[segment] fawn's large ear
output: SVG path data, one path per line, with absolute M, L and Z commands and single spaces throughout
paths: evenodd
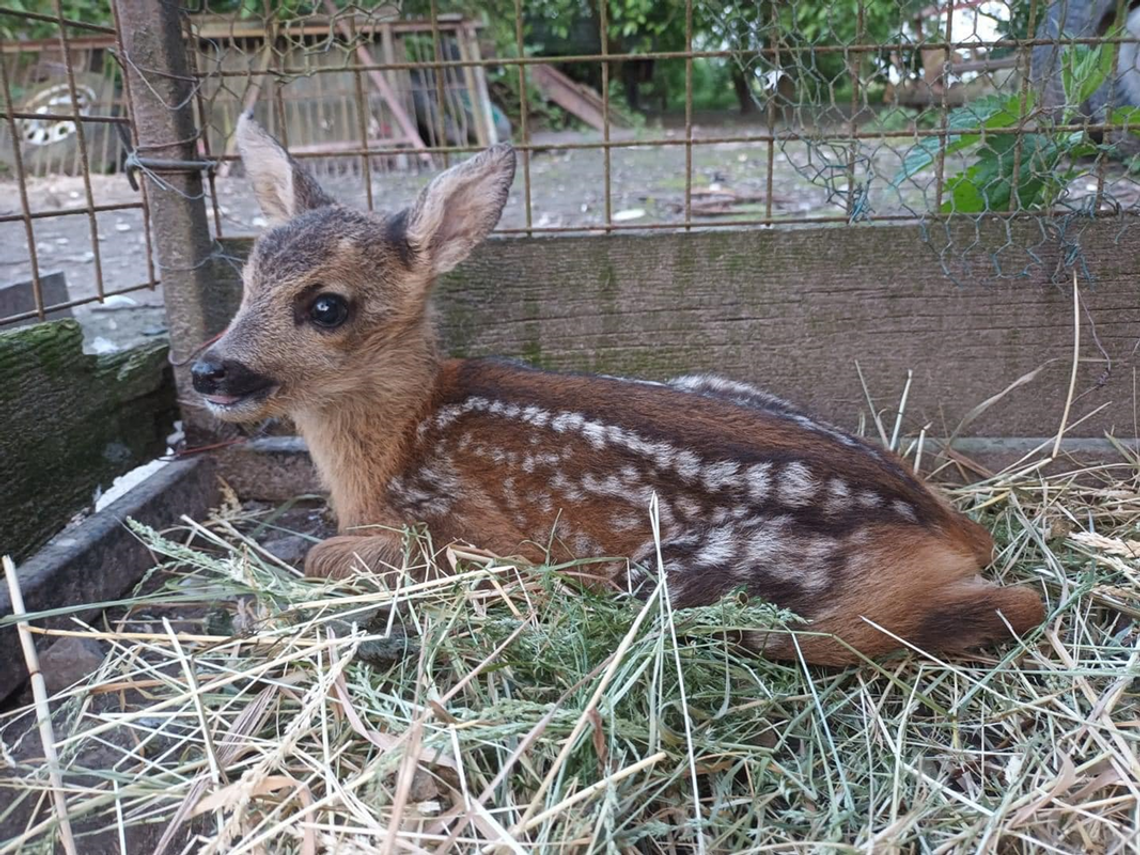
M 496 225 L 506 202 L 515 171 L 516 157 L 513 148 L 505 143 L 490 148 L 437 176 L 421 193 L 407 215 L 406 235 L 410 247 L 430 264 L 433 275 L 445 273 L 463 261 Z
M 331 204 L 333 200 L 325 194 L 314 178 L 297 163 L 252 117 L 251 112 L 245 112 L 239 117 L 235 137 L 245 170 L 252 184 L 255 195 L 265 215 L 275 224 L 282 223 L 307 210 Z

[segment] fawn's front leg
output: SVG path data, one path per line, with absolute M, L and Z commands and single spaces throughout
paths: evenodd
M 383 530 L 360 534 L 340 535 L 329 538 L 314 545 L 306 556 L 304 566 L 306 577 L 345 578 L 355 571 L 365 571 L 377 573 L 395 572 L 404 565 L 405 541 L 403 532 Z

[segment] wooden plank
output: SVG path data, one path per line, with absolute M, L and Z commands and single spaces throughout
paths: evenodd
M 604 130 L 604 102 L 599 94 L 587 86 L 577 83 L 550 65 L 540 64 L 531 67 L 531 80 L 543 95 L 584 122 L 599 130 Z M 624 126 L 622 121 L 611 109 L 609 119 L 611 127 Z
M 422 162 L 429 165 L 432 163 L 432 157 L 427 151 L 414 122 L 403 109 L 396 95 L 382 72 L 371 70 L 368 75 L 391 111 L 404 136 L 417 151 Z M 370 52 L 361 40 L 356 46 L 355 51 L 363 65 L 375 65 Z M 345 41 L 352 42 L 352 32 L 346 20 L 342 19 L 337 22 Z M 335 4 L 330 0 L 325 0 L 324 5 L 335 19 Z
M 229 15 L 192 15 L 190 19 L 193 35 L 201 40 L 252 39 L 265 38 L 266 28 L 263 23 L 238 21 Z M 355 16 L 355 28 L 362 33 L 375 33 L 388 26 L 397 34 L 430 34 L 433 28 L 430 19 L 396 19 L 400 11 L 393 6 L 390 20 L 376 20 L 381 16 L 375 9 L 366 14 Z M 303 25 L 294 21 L 286 22 L 282 32 L 293 38 L 300 36 L 326 36 L 330 30 L 331 19 L 325 16 L 310 15 L 305 17 Z M 458 30 L 466 25 L 482 30 L 485 26 L 481 20 L 467 20 L 461 13 L 441 13 L 436 17 L 440 32 Z M 113 37 L 96 37 L 112 48 L 115 43 Z M 46 46 L 58 46 L 58 40 L 40 40 Z M 349 19 L 343 15 L 337 15 L 336 22 Z
M 472 95 L 472 100 L 477 102 L 483 117 L 483 122 L 487 133 L 488 145 L 494 145 L 499 142 L 492 104 L 486 78 L 486 68 L 482 65 L 478 65 L 473 68 L 475 80 L 475 88 Z M 462 29 L 460 40 L 461 44 L 466 40 L 468 53 L 476 61 L 482 63 L 483 59 L 476 29 L 472 26 Z
M 475 133 L 478 145 L 483 148 L 491 145 L 489 132 L 486 126 L 486 113 L 481 98 L 482 94 L 478 87 L 473 67 L 465 66 L 460 70 L 463 77 L 464 85 L 470 101 Z M 461 61 L 467 61 L 471 58 L 468 46 L 468 34 L 466 30 L 460 30 L 456 35 L 456 43 Z M 463 114 L 463 103 L 461 95 L 457 94 L 455 99 L 457 108 L 456 113 L 457 118 Z
M 1049 281 L 1066 249 L 1043 241 L 1038 223 L 976 227 L 969 221 L 931 230 L 928 244 L 917 226 L 617 234 L 606 237 L 505 238 L 490 240 L 439 285 L 436 301 L 443 341 L 453 355 L 512 355 L 544 367 L 659 378 L 691 371 L 713 372 L 760 385 L 848 428 L 868 409 L 855 367 L 860 363 L 872 396 L 891 424 L 909 370 L 914 372 L 903 427 L 914 431 L 929 423 L 928 435 L 950 435 L 971 409 L 1040 367 L 1040 372 L 990 407 L 967 427 L 966 435 L 1000 437 L 1046 436 L 1058 429 L 1071 370 L 1073 312 L 1071 283 Z M 1133 378 L 1140 325 L 1140 231 L 1115 221 L 1084 222 L 1068 234 L 1097 278 L 1094 287 L 1082 286 L 1081 362 L 1070 423 L 1105 407 L 1073 429 L 1071 436 L 1136 435 Z M 992 253 L 998 250 L 1010 271 L 1029 263 L 1023 247 L 1035 246 L 1041 262 L 1023 279 L 995 278 Z M 944 277 L 937 252 L 946 247 L 961 286 Z M 242 247 L 230 241 L 226 252 L 241 253 Z
M 68 319 L 0 333 L 0 413 L 4 413 L 0 441 L 0 550 L 19 560 L 47 541 L 78 512 L 92 505 L 95 489 L 108 487 L 115 477 L 163 453 L 176 416 L 173 380 L 165 343 L 155 343 L 116 354 L 95 356 L 82 353 L 82 330 L 77 322 Z
M 258 100 L 266 77 L 265 72 L 268 67 L 273 54 L 273 44 L 267 40 L 260 49 L 256 64 L 259 73 L 250 77 L 247 83 L 247 87 L 241 101 L 241 108 L 240 113 L 245 113 L 252 109 Z M 235 118 L 234 124 L 226 126 L 227 137 L 224 153 L 225 159 L 235 155 L 237 143 Z M 218 168 L 218 178 L 227 178 L 233 165 L 233 161 L 225 160 Z M 196 56 L 201 56 L 201 52 L 196 52 Z
M 75 629 L 74 618 L 91 621 L 101 610 L 90 605 L 115 600 L 128 592 L 154 564 L 154 557 L 124 524 L 128 517 L 158 530 L 176 524 L 183 513 L 199 520 L 217 502 L 218 486 L 210 460 L 203 458 L 172 462 L 116 501 L 57 538 L 16 569 L 27 611 L 36 612 L 68 607 L 76 610 L 32 622 L 36 627 Z M 28 674 L 21 656 L 0 656 L 0 700 L 18 688 Z M 16 650 L 15 626 L 0 628 L 0 650 Z M 12 614 L 6 585 L 0 592 L 0 617 Z M 54 638 L 40 637 L 45 648 Z

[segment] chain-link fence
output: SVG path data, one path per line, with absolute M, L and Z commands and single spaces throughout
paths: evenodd
M 254 232 L 264 224 L 243 181 L 232 139 L 238 113 L 251 109 L 343 202 L 391 209 L 410 200 L 431 172 L 496 141 L 509 140 L 521 151 L 520 175 L 498 231 L 505 234 L 916 223 L 952 277 L 979 248 L 947 224 L 962 222 L 1004 224 L 1006 240 L 988 248 L 997 275 L 1016 276 L 1041 263 L 1043 246 L 1061 245 L 1063 264 L 1092 279 L 1080 251 L 1080 232 L 1096 218 L 1118 218 L 1123 232 L 1138 208 L 1140 186 L 1134 176 L 1140 150 L 1140 9 L 1126 0 L 767 0 L 746 4 L 709 0 L 575 2 L 571 0 L 476 0 L 446 4 L 425 0 L 365 8 L 334 0 L 251 3 L 207 0 L 181 11 L 192 86 L 187 101 L 166 106 L 193 114 L 197 159 L 214 237 Z M 4 36 L 2 181 L 14 191 L 0 205 L 6 268 L 30 280 L 32 305 L 0 316 L 0 323 L 44 317 L 56 310 L 155 286 L 144 181 L 136 192 L 126 180 L 143 171 L 162 189 L 163 168 L 135 155 L 123 106 L 130 93 L 121 68 L 131 65 L 145 87 L 170 73 L 124 56 L 113 20 L 66 19 L 59 4 L 42 13 L 0 8 Z M 45 273 L 63 259 L 70 291 L 61 299 L 44 294 Z M 66 217 L 86 220 L 83 234 L 54 233 L 49 224 Z

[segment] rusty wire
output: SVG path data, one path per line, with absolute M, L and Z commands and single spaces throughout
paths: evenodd
M 794 38 L 782 29 L 778 4 L 767 4 L 771 20 L 758 19 L 753 39 L 717 44 L 695 42 L 695 9 L 707 16 L 717 0 L 675 0 L 684 20 L 684 50 L 614 51 L 607 3 L 597 9 L 598 50 L 560 56 L 538 52 L 528 40 L 525 0 L 514 0 L 513 42 L 485 56 L 477 39 L 478 20 L 441 14 L 437 0 L 424 0 L 424 18 L 412 19 L 390 6 L 366 11 L 321 0 L 286 21 L 268 0 L 261 14 L 186 15 L 185 36 L 195 83 L 190 103 L 170 107 L 195 111 L 200 162 L 218 165 L 205 174 L 214 237 L 249 233 L 251 224 L 236 221 L 223 204 L 231 165 L 239 161 L 231 136 L 237 111 L 252 108 L 296 158 L 332 177 L 357 176 L 366 208 L 390 207 L 385 183 L 429 165 L 435 170 L 482 148 L 496 137 L 484 79 L 492 72 L 515 80 L 518 112 L 514 143 L 520 155 L 519 224 L 502 224 L 500 234 L 613 233 L 618 231 L 739 227 L 795 227 L 873 222 L 931 224 L 956 216 L 941 212 L 952 180 L 946 142 L 967 131 L 951 125 L 950 84 L 943 85 L 931 100 L 935 126 L 892 127 L 867 121 L 871 84 L 883 69 L 867 65 L 891 53 L 940 52 L 944 81 L 964 50 L 985 55 L 959 64 L 983 76 L 995 51 L 1012 51 L 1020 103 L 1015 126 L 985 128 L 984 139 L 1013 137 L 1012 196 L 985 216 L 1001 219 L 1132 216 L 1136 205 L 1121 203 L 1110 189 L 1110 158 L 1097 155 L 1093 197 L 1048 211 L 1021 211 L 1017 187 L 1030 162 L 1023 142 L 1041 120 L 1041 108 L 1031 104 L 1030 55 L 1039 46 L 1111 45 L 1114 66 L 1122 45 L 1137 43 L 1135 34 L 1043 36 L 1038 26 L 1051 5 L 1040 0 L 1007 0 L 1006 7 L 1026 6 L 1029 25 L 1024 37 L 957 38 L 955 25 L 958 3 L 941 0 L 932 37 L 893 37 L 876 41 L 867 35 L 868 0 L 857 0 L 853 38 Z M 15 140 L 20 122 L 71 122 L 76 140 L 75 168 L 82 181 L 84 205 L 38 211 L 28 196 L 29 170 L 16 151 L 17 211 L 0 211 L 0 224 L 23 223 L 36 309 L 0 319 L 1 325 L 157 285 L 146 192 L 169 192 L 157 172 L 143 182 L 137 202 L 99 202 L 94 191 L 86 126 L 126 127 L 129 147 L 137 144 L 128 117 L 111 110 L 80 112 L 75 54 L 105 45 L 123 61 L 118 29 L 64 17 L 61 0 L 54 0 L 55 16 L 0 8 L 0 16 L 56 25 L 56 38 L 0 45 L 0 57 L 31 55 L 53 43 L 62 56 L 71 109 L 24 110 L 14 101 L 8 65 L 3 78 L 3 120 Z M 817 59 L 838 55 L 846 70 L 845 116 L 830 127 L 812 125 L 806 110 L 840 108 L 833 88 L 843 81 L 822 81 L 832 89 L 782 104 L 774 92 L 758 96 L 763 120 L 755 132 L 698 132 L 693 101 L 697 63 L 736 62 L 751 75 L 761 69 L 786 69 L 814 73 Z M 679 136 L 648 129 L 631 135 L 612 134 L 612 66 L 629 59 L 684 63 L 684 126 Z M 600 68 L 602 121 L 598 138 L 574 140 L 533 138 L 535 79 L 541 67 Z M 666 151 L 680 146 L 684 152 L 683 192 L 674 217 L 618 222 L 615 177 L 626 151 L 645 148 Z M 49 306 L 44 303 L 34 223 L 78 214 L 87 217 L 93 261 L 94 294 Z M 695 194 L 708 179 L 696 155 L 718 147 L 747 154 L 755 145 L 764 164 L 760 209 L 709 220 L 696 210 Z M 574 222 L 548 221 L 531 169 L 544 158 L 597 151 L 601 160 L 599 212 Z M 97 215 L 138 209 L 143 214 L 148 276 L 141 284 L 105 288 Z M 883 208 L 879 157 L 940 139 L 927 189 L 932 204 L 920 209 L 913 200 Z M 809 213 L 778 209 L 780 168 L 791 169 L 826 194 L 826 209 Z M 1078 116 L 1053 131 L 1108 136 L 1128 129 L 1111 120 L 1111 96 L 1105 117 Z M 162 69 L 136 69 L 144 80 Z M 311 107 L 321 101 L 336 105 L 325 112 Z

